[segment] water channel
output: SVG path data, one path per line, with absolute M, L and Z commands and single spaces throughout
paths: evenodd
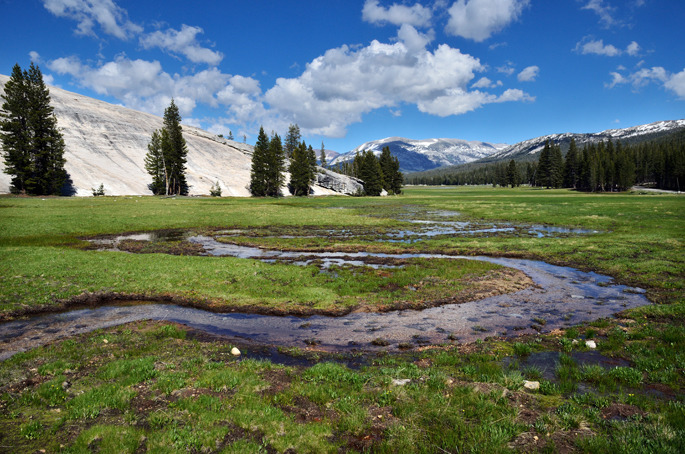
M 352 313 L 341 317 L 311 316 L 307 317 L 273 316 L 233 313 L 217 313 L 169 304 L 110 305 L 45 315 L 0 324 L 0 361 L 20 351 L 24 351 L 60 338 L 141 320 L 160 320 L 180 323 L 201 331 L 259 344 L 290 347 L 311 348 L 332 352 L 420 346 L 453 342 L 470 342 L 490 336 L 514 336 L 519 334 L 553 330 L 612 315 L 623 310 L 649 304 L 643 290 L 614 284 L 610 277 L 533 260 L 487 257 L 455 256 L 439 254 L 390 254 L 277 251 L 224 243 L 211 236 L 186 236 L 187 241 L 201 245 L 208 255 L 236 257 L 269 261 L 284 260 L 297 264 L 315 262 L 324 269 L 333 264 L 363 266 L 368 258 L 406 259 L 414 257 L 425 258 L 481 260 L 520 270 L 527 274 L 537 285 L 515 293 L 496 296 L 460 304 L 451 304 L 423 310 L 405 310 L 382 313 Z M 134 237 L 124 236 L 101 241 L 101 247 L 115 248 L 118 241 Z M 134 238 L 145 241 L 153 238 L 148 234 L 140 234 Z

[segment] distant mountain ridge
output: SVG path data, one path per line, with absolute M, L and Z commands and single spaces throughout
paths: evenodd
M 582 150 L 587 144 L 610 140 L 627 145 L 631 145 L 659 139 L 685 130 L 685 119 L 662 121 L 619 129 L 612 129 L 594 133 L 566 133 L 546 135 L 523 141 L 505 148 L 485 158 L 465 164 L 449 166 L 412 173 L 406 181 L 415 182 L 428 178 L 442 177 L 470 172 L 489 165 L 506 163 L 512 160 L 520 162 L 537 161 L 539 154 L 548 140 L 558 144 L 564 155 L 568 150 L 571 140 L 575 139 L 578 149 Z
M 443 138 L 416 140 L 399 137 L 391 137 L 383 139 L 366 142 L 348 153 L 342 154 L 330 162 L 332 166 L 352 160 L 357 153 L 368 149 L 378 156 L 384 147 L 388 146 L 392 154 L 398 158 L 401 172 L 413 172 L 432 169 L 444 166 L 462 164 L 475 161 L 491 155 L 507 147 L 507 144 L 494 144 L 478 141 L 469 141 L 458 139 Z
M 626 143 L 639 142 L 652 139 L 680 128 L 685 128 L 685 119 L 662 121 L 620 129 L 611 129 L 595 133 L 566 133 L 546 135 L 520 142 L 503 149 L 481 160 L 483 162 L 493 162 L 503 160 L 527 160 L 535 156 L 541 151 L 548 140 L 560 145 L 565 154 L 572 139 L 575 139 L 577 147 L 582 149 L 587 144 L 610 140 Z

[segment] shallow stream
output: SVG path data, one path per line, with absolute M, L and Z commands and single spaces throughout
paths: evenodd
M 209 236 L 183 231 L 148 232 L 88 240 L 100 249 L 117 251 L 122 241 L 169 242 L 189 242 L 205 255 L 233 257 L 266 261 L 282 261 L 298 265 L 317 264 L 324 272 L 332 266 L 389 266 L 396 259 L 420 258 L 427 259 L 464 259 L 485 261 L 524 271 L 536 285 L 517 292 L 459 304 L 450 304 L 423 310 L 403 310 L 384 313 L 353 313 L 338 317 L 317 316 L 301 317 L 231 313 L 223 314 L 169 304 L 137 303 L 112 305 L 45 315 L 0 324 L 0 360 L 60 338 L 141 320 L 161 320 L 177 322 L 208 333 L 271 346 L 295 347 L 334 351 L 372 350 L 384 348 L 414 348 L 422 345 L 472 341 L 490 336 L 510 336 L 538 331 L 549 331 L 612 315 L 625 309 L 649 304 L 643 290 L 613 284 L 609 277 L 531 260 L 434 254 L 389 254 L 362 252 L 301 252 L 270 250 L 227 243 L 231 237 L 246 234 L 241 230 L 223 230 Z M 410 226 L 385 233 L 381 241 L 418 241 L 443 235 L 450 236 L 467 234 L 506 235 L 511 233 L 538 236 L 559 236 L 599 233 L 595 231 L 543 226 L 516 226 L 509 224 L 485 224 L 459 220 L 460 213 L 448 211 L 420 212 L 409 206 L 407 211 L 396 216 Z M 348 229 L 324 233 L 328 236 L 355 236 Z
M 515 293 L 496 296 L 461 304 L 454 304 L 417 311 L 406 310 L 383 313 L 353 313 L 339 317 L 315 316 L 306 317 L 257 315 L 233 313 L 224 314 L 173 305 L 155 304 L 115 305 L 50 314 L 0 324 L 0 360 L 60 338 L 140 320 L 163 320 L 181 323 L 202 331 L 266 345 L 320 349 L 326 351 L 373 350 L 383 348 L 411 348 L 427 344 L 447 343 L 453 341 L 468 342 L 494 335 L 509 336 L 541 330 L 547 331 L 609 316 L 625 309 L 650 304 L 642 290 L 614 284 L 609 277 L 531 260 L 483 257 L 464 257 L 435 254 L 415 254 L 323 253 L 270 251 L 221 243 L 210 237 L 191 237 L 189 241 L 199 241 L 211 255 L 224 255 L 265 260 L 295 259 L 299 256 L 315 257 L 325 263 L 344 263 L 371 256 L 391 258 L 457 258 L 486 261 L 521 270 L 531 277 L 536 286 Z

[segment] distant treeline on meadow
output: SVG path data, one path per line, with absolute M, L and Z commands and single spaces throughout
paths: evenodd
M 406 184 L 445 185 L 482 185 L 517 186 L 522 184 L 550 188 L 571 188 L 583 191 L 594 192 L 624 191 L 637 184 L 668 190 L 685 190 L 685 129 L 659 139 L 626 146 L 619 142 L 607 141 L 587 144 L 580 150 L 573 139 L 565 156 L 563 156 L 559 145 L 548 141 L 539 155 L 538 161 L 520 162 L 514 161 L 465 166 L 461 169 L 450 168 L 442 172 L 438 169 L 429 172 L 405 175 Z

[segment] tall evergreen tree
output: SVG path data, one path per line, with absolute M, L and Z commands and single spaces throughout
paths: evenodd
M 509 163 L 507 169 L 507 183 L 513 188 L 520 185 L 520 174 L 517 167 L 516 162 L 512 159 Z
M 563 183 L 563 158 L 559 144 L 552 144 L 551 149 L 550 157 L 549 178 L 549 185 L 554 188 L 561 188 Z
M 167 146 L 167 163 L 169 187 L 169 193 L 180 195 L 187 195 L 188 191 L 188 187 L 185 173 L 186 167 L 187 145 L 182 133 L 181 118 L 178 108 L 172 98 L 169 108 L 165 109 L 164 118 L 164 128 L 167 132 L 168 138 L 166 142 Z M 166 143 L 163 139 L 162 144 Z
M 156 195 L 165 195 L 169 193 L 168 190 L 169 185 L 168 180 L 168 174 L 162 144 L 168 142 L 168 135 L 165 128 L 159 130 L 155 130 L 152 135 L 150 143 L 148 145 L 148 152 L 145 157 L 144 163 L 146 171 L 152 176 L 152 183 L 147 187 Z
M 551 147 L 549 139 L 545 144 L 539 156 L 538 164 L 537 169 L 537 184 L 542 187 L 547 187 L 548 189 L 551 185 Z
M 267 157 L 269 150 L 269 140 L 262 127 L 261 126 L 254 149 L 252 158 L 250 182 L 250 191 L 253 196 L 262 197 L 267 195 L 267 177 L 268 173 L 267 168 Z
M 149 187 L 155 195 L 188 195 L 188 187 L 185 173 L 186 167 L 187 145 L 182 133 L 181 118 L 178 108 L 172 98 L 170 106 L 165 109 L 162 129 L 154 131 L 150 141 L 145 159 L 145 168 L 153 179 Z
M 312 181 L 306 145 L 303 141 L 294 151 L 290 163 L 289 171 L 291 177 L 289 187 L 291 194 L 298 196 L 305 196 L 309 195 Z
M 323 140 L 321 144 L 320 155 L 320 163 L 321 167 L 325 168 L 327 167 L 327 163 L 324 144 Z
M 579 159 L 577 147 L 575 140 L 575 138 L 572 138 L 569 147 L 569 149 L 565 157 L 564 164 L 563 186 L 569 188 L 577 188 L 579 177 Z
M 403 176 L 399 169 L 399 162 L 398 158 L 392 155 L 388 146 L 382 148 L 381 154 L 379 158 L 379 162 L 381 169 L 383 181 L 383 188 L 390 194 L 400 194 L 403 183 Z
M 364 191 L 367 196 L 380 196 L 383 189 L 382 171 L 378 160 L 371 150 L 366 150 L 361 155 L 360 169 L 359 178 L 363 181 Z
M 285 154 L 288 159 L 292 158 L 293 153 L 295 149 L 299 147 L 301 140 L 301 134 L 299 126 L 296 124 L 290 124 L 285 139 L 284 148 Z
M 272 197 L 279 197 L 281 194 L 281 187 L 283 186 L 285 179 L 284 173 L 285 169 L 285 156 L 282 142 L 278 134 L 274 133 L 269 143 L 266 162 L 267 162 L 267 176 L 266 195 Z
M 12 175 L 11 192 L 37 195 L 58 195 L 67 179 L 67 174 L 64 168 L 64 140 L 57 127 L 57 120 L 54 114 L 54 109 L 50 104 L 50 96 L 39 68 L 32 63 L 28 71 L 22 71 L 18 64 L 13 67 L 12 75 L 5 86 L 4 100 L 0 117 L 0 138 L 4 148 L 5 172 Z

